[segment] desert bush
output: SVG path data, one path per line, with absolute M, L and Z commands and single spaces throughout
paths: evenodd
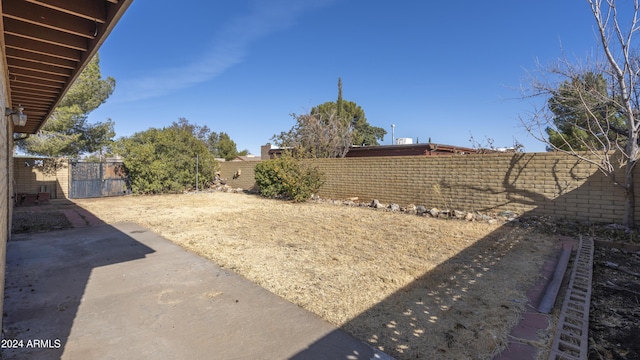
M 309 163 L 289 155 L 285 155 L 278 158 L 260 162 L 256 165 L 255 172 L 255 180 L 260 189 L 261 196 L 270 197 L 276 197 L 281 196 L 299 202 L 307 201 L 323 185 L 322 175 L 317 168 L 309 165 Z

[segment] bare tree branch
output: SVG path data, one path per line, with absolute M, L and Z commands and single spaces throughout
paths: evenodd
M 640 0 L 633 0 L 632 6 L 620 5 L 614 0 L 586 0 L 590 7 L 597 29 L 599 47 L 604 61 L 587 59 L 586 66 L 578 61 L 569 61 L 565 55 L 552 66 L 538 66 L 537 74 L 529 73 L 528 85 L 522 95 L 529 99 L 544 98 L 547 104 L 535 108 L 532 116 L 521 119 L 532 136 L 546 144 L 548 148 L 575 156 L 596 166 L 616 184 L 620 185 L 625 191 L 625 215 L 622 223 L 630 227 L 635 226 L 635 208 L 634 169 L 640 157 L 640 88 L 638 84 L 640 73 L 640 56 L 634 52 L 633 43 L 635 35 L 640 29 Z M 624 166 L 624 179 L 616 179 L 616 170 Z M 603 90 L 602 82 L 607 84 Z

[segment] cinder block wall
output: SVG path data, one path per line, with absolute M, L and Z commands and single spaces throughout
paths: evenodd
M 53 159 L 46 159 L 19 157 L 13 159 L 14 169 L 15 187 L 14 191 L 17 193 L 36 193 L 40 192 L 42 186 L 46 186 L 46 192 L 50 192 L 52 200 L 54 198 L 62 199 L 68 198 L 69 188 L 69 165 L 67 159 L 55 159 L 56 166 L 54 171 L 44 171 L 44 167 L 39 165 L 44 161 L 53 161 Z
M 256 188 L 255 183 L 255 176 L 254 172 L 255 166 L 259 161 L 231 161 L 229 162 L 220 162 L 220 173 L 221 177 L 227 180 L 227 185 L 228 185 L 234 188 L 241 188 L 247 190 L 251 190 Z M 234 179 L 234 175 L 239 170 L 241 175 Z
M 318 195 L 324 198 L 341 199 L 358 197 L 361 202 L 377 199 L 383 203 L 396 203 L 402 206 L 410 204 L 469 211 L 512 211 L 518 213 L 531 212 L 535 214 L 598 222 L 621 222 L 624 212 L 624 191 L 599 172 L 596 166 L 567 155 L 558 153 L 528 153 L 524 154 L 495 154 L 422 157 L 418 156 L 329 159 L 318 159 L 313 161 L 324 174 L 325 182 Z M 252 174 L 253 163 L 224 163 L 223 177 L 230 179 L 232 174 L 243 165 L 240 181 L 230 182 L 230 186 L 248 188 L 256 185 L 247 175 Z M 640 194 L 636 194 L 636 203 L 640 204 Z M 640 172 L 635 180 L 640 186 Z M 636 215 L 636 221 L 640 221 L 640 210 Z
M 596 166 L 567 155 L 555 153 L 530 153 L 526 154 L 497 154 L 427 157 L 394 157 L 355 159 L 316 159 L 319 169 L 325 173 L 325 183 L 318 194 L 322 197 L 340 199 L 354 196 L 365 202 L 375 198 L 384 203 L 394 202 L 404 206 L 410 204 L 468 211 L 510 211 L 521 213 L 532 211 L 538 214 L 601 222 L 620 222 L 624 211 L 624 192 L 598 171 Z

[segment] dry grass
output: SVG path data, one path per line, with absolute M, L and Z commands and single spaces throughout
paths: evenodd
M 326 204 L 295 204 L 239 194 L 212 193 L 80 200 L 76 202 L 107 222 L 133 221 L 243 276 L 276 294 L 314 313 L 397 358 L 490 358 L 504 346 L 507 335 L 525 305 L 525 293 L 537 278 L 540 267 L 555 245 L 553 239 L 526 229 L 506 225 L 444 220 Z

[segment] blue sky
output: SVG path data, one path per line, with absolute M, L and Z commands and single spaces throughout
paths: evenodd
M 582 58 L 597 48 L 593 22 L 587 1 L 538 0 L 534 1 L 496 0 L 492 1 L 338 0 L 225 0 L 213 1 L 191 0 L 135 0 L 100 50 L 102 75 L 116 78 L 116 90 L 106 103 L 90 114 L 89 121 L 103 121 L 110 117 L 115 123 L 117 136 L 128 136 L 151 127 L 164 127 L 183 117 L 194 123 L 228 133 L 239 147 L 259 155 L 261 146 L 275 134 L 289 129 L 295 122 L 288 114 L 308 112 L 313 106 L 336 99 L 338 76 L 343 80 L 343 97 L 362 106 L 370 123 L 389 131 L 382 144 L 391 144 L 391 124 L 395 124 L 395 136 L 469 147 L 470 133 L 477 139 L 493 138 L 496 146 L 510 146 L 516 138 L 528 151 L 544 151 L 544 145 L 528 135 L 518 119 L 533 110 L 531 102 L 520 100 L 519 87 L 528 70 L 536 69 L 536 62 L 549 63 L 562 56 Z

